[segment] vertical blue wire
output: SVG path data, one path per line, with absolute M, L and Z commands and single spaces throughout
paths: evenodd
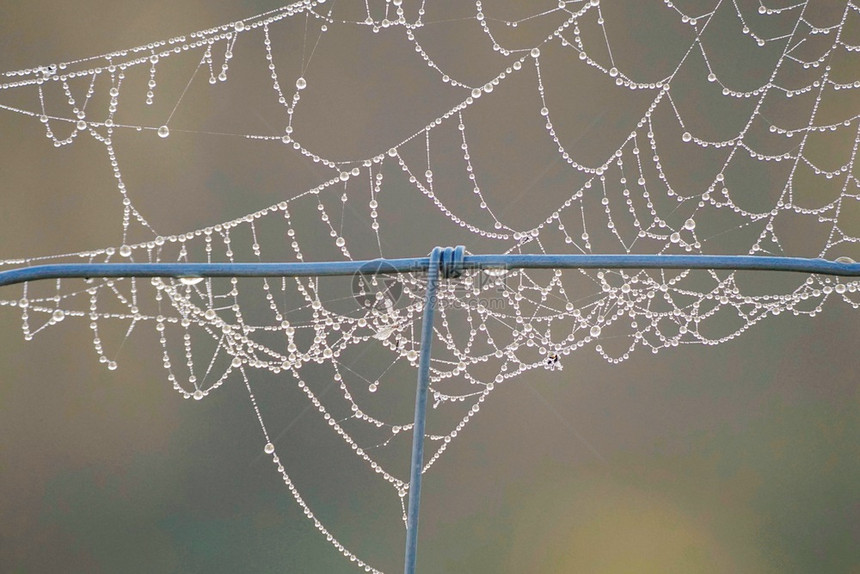
M 407 521 L 404 574 L 414 574 L 416 570 L 419 515 L 426 415 L 426 407 L 429 384 L 429 372 L 433 334 L 433 325 L 436 302 L 436 292 L 440 277 L 440 261 L 443 249 L 437 247 L 431 252 L 427 281 L 427 289 L 423 314 L 417 388 L 416 393 L 409 494 Z

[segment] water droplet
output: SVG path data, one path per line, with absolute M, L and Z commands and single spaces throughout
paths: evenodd
M 193 398 L 198 401 L 203 399 L 204 395 L 203 391 L 198 389 L 193 394 Z
M 264 448 L 264 452 L 267 454 L 271 454 L 274 453 L 275 449 L 274 445 L 271 443 L 267 443 Z
M 245 23 L 242 21 L 236 21 L 234 25 L 234 29 L 238 32 L 245 30 Z
M 119 254 L 123 257 L 130 257 L 132 253 L 132 251 L 131 247 L 127 245 L 122 245 L 119 250 Z
M 409 361 L 413 361 L 417 360 L 418 356 L 418 352 L 413 349 L 407 352 L 406 356 Z
M 195 285 L 200 283 L 205 279 L 202 277 L 181 277 L 179 280 L 181 284 L 186 285 Z
M 591 336 L 591 337 L 595 337 L 595 338 L 600 336 L 602 330 L 600 326 L 595 325 L 591 327 L 589 332 Z
M 61 321 L 65 318 L 65 314 L 63 310 L 58 309 L 54 311 L 52 315 L 52 319 L 56 322 L 60 322 Z
M 296 88 L 299 90 L 304 90 L 307 86 L 307 82 L 304 77 L 299 77 L 296 81 Z
M 345 240 L 343 237 L 338 237 L 336 241 L 336 245 L 339 247 L 341 247 L 345 246 L 346 241 Z
M 484 274 L 491 277 L 501 277 L 507 274 L 507 270 L 503 268 L 486 268 L 482 270 Z
M 695 229 L 696 225 L 695 221 L 691 218 L 691 219 L 686 220 L 684 224 L 684 228 L 688 230 L 692 230 Z
M 210 321 L 215 319 L 216 315 L 215 311 L 211 309 L 207 309 L 204 314 L 204 316 L 207 320 L 211 320 Z
M 531 49 L 530 54 L 533 58 L 538 58 L 540 55 L 540 49 L 537 47 Z
M 373 336 L 378 340 L 385 340 L 389 338 L 394 331 L 394 327 L 381 327 Z
M 840 256 L 835 259 L 836 262 L 841 263 L 852 264 L 856 262 L 852 259 L 852 258 L 845 256 Z
M 160 127 L 159 127 L 157 131 L 158 136 L 162 138 L 167 138 L 170 134 L 169 128 L 165 125 L 164 125 Z
M 77 129 L 81 131 L 85 130 L 87 129 L 87 125 L 86 121 L 82 120 L 79 120 L 76 124 Z

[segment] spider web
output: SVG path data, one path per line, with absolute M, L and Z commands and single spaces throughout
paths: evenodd
M 859 223 L 857 170 L 860 8 L 850 1 L 822 8 L 805 2 L 741 3 L 727 0 L 619 7 L 594 0 L 529 5 L 499 2 L 464 5 L 393 0 L 375 3 L 302 2 L 212 29 L 98 56 L 5 73 L 0 88 L 0 109 L 38 121 L 53 146 L 98 145 L 107 158 L 120 224 L 115 244 L 58 255 L 17 257 L 0 262 L 7 267 L 47 262 L 298 261 L 410 256 L 427 250 L 415 230 L 480 253 L 635 253 L 767 254 L 856 259 Z M 305 502 L 280 460 L 253 388 L 255 372 L 269 372 L 290 379 L 351 451 L 403 501 L 409 487 L 402 451 L 409 445 L 411 383 L 417 361 L 425 278 L 419 273 L 392 279 L 366 274 L 352 279 L 90 280 L 25 285 L 20 296 L 0 303 L 20 311 L 25 340 L 65 320 L 88 323 L 98 361 L 115 370 L 118 350 L 134 330 L 156 330 L 167 380 L 185 398 L 201 400 L 229 381 L 247 386 L 273 463 L 306 515 L 337 550 L 367 571 L 376 571 L 330 533 Z M 814 317 L 831 298 L 858 308 L 856 281 L 713 271 L 499 271 L 471 272 L 442 286 L 431 373 L 433 404 L 425 473 L 476 416 L 494 389 L 533 369 L 562 369 L 566 355 L 587 346 L 614 364 L 641 350 L 654 352 L 686 344 L 718 345 L 781 312 Z M 239 180 L 221 200 L 236 217 L 213 220 L 205 200 L 175 201 L 195 186 L 187 142 L 206 153 L 223 153 L 227 173 L 230 146 L 256 146 L 261 169 L 283 173 L 284 186 L 260 191 Z M 339 387 L 338 397 L 322 396 L 325 382 Z

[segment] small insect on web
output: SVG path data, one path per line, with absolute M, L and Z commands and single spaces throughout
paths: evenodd
M 473 253 L 749 254 L 856 259 L 860 208 L 856 156 L 860 140 L 858 7 L 849 1 L 819 13 L 806 2 L 760 5 L 718 0 L 695 12 L 677 3 L 623 7 L 592 0 L 528 5 L 476 3 L 453 7 L 395 0 L 362 4 L 305 1 L 217 27 L 125 50 L 5 73 L 0 82 L 0 110 L 28 120 L 60 151 L 81 145 L 97 147 L 111 170 L 95 194 L 112 196 L 117 232 L 101 244 L 76 246 L 64 255 L 8 253 L 3 268 L 50 262 L 209 262 L 364 260 L 425 254 L 435 243 L 466 244 Z M 393 451 L 406 448 L 411 417 L 400 380 L 417 368 L 426 279 L 422 271 L 396 276 L 375 268 L 351 278 L 184 278 L 60 280 L 50 285 L 32 283 L 0 303 L 19 312 L 25 339 L 74 320 L 89 327 L 98 361 L 115 370 L 119 343 L 135 330 L 155 331 L 167 382 L 184 398 L 202 400 L 229 383 L 248 387 L 265 440 L 262 444 L 303 512 L 337 550 L 367 571 L 377 571 L 331 533 L 300 494 L 265 423 L 267 404 L 257 405 L 255 377 L 275 375 L 290 383 L 357 459 L 388 486 L 402 507 L 410 484 Z M 858 308 L 857 281 L 819 276 L 766 277 L 734 271 L 658 270 L 531 270 L 475 269 L 439 285 L 430 392 L 438 424 L 429 430 L 426 471 L 442 458 L 496 389 L 542 368 L 561 372 L 565 357 L 587 347 L 611 363 L 683 345 L 718 345 L 779 314 L 816 316 L 831 299 Z

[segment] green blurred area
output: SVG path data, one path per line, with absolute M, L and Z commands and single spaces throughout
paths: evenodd
M 625 572 L 860 572 L 860 362 L 857 311 L 834 301 L 815 319 L 773 318 L 720 347 L 686 347 L 651 356 L 639 353 L 619 366 L 606 365 L 595 352 L 573 353 L 559 372 L 532 372 L 500 388 L 425 479 L 418 564 L 420 573 Z M 229 385 L 204 402 L 182 401 L 164 380 L 158 342 L 152 333 L 135 333 L 122 347 L 116 373 L 102 368 L 81 325 L 59 324 L 25 344 L 16 310 L 2 309 L 0 325 L 0 573 L 186 572 L 356 572 L 306 520 L 262 451 L 260 432 L 244 387 Z M 80 141 L 66 149 L 54 151 L 36 120 L 0 111 L 0 176 L 4 206 L 0 211 L 2 257 L 43 255 L 112 245 L 120 232 L 119 207 L 102 148 Z M 363 466 L 350 459 L 342 442 L 273 375 L 259 376 L 253 383 L 265 407 L 294 421 L 285 435 L 287 469 L 318 516 L 350 550 L 386 572 L 401 570 L 403 534 L 398 498 Z M 277 7 L 277 2 L 230 2 L 229 6 L 193 0 L 148 2 L 145 6 L 96 0 L 62 3 L 38 1 L 0 5 L 0 69 L 7 70 L 110 51 L 219 24 Z M 169 225 L 230 217 L 261 205 L 277 192 L 281 174 L 256 171 L 255 190 L 229 167 L 273 160 L 252 145 L 175 138 L 179 153 L 154 159 L 141 150 L 141 178 L 156 178 L 150 200 Z M 404 209 L 401 225 L 407 231 L 391 249 L 416 254 L 436 244 L 455 243 L 449 234 Z M 208 172 L 208 179 L 178 193 L 164 174 Z M 372 93 L 362 79 L 375 65 L 368 59 L 367 70 L 353 70 L 348 81 Z M 329 142 L 341 134 L 337 125 L 322 125 L 318 137 Z M 529 194 L 508 198 L 510 206 L 542 203 Z M 295 177 L 303 183 L 319 176 L 311 167 Z M 238 102 L 204 103 L 217 112 Z M 391 199 L 398 208 L 415 199 L 405 195 Z M 521 173 L 539 189 L 541 177 Z

